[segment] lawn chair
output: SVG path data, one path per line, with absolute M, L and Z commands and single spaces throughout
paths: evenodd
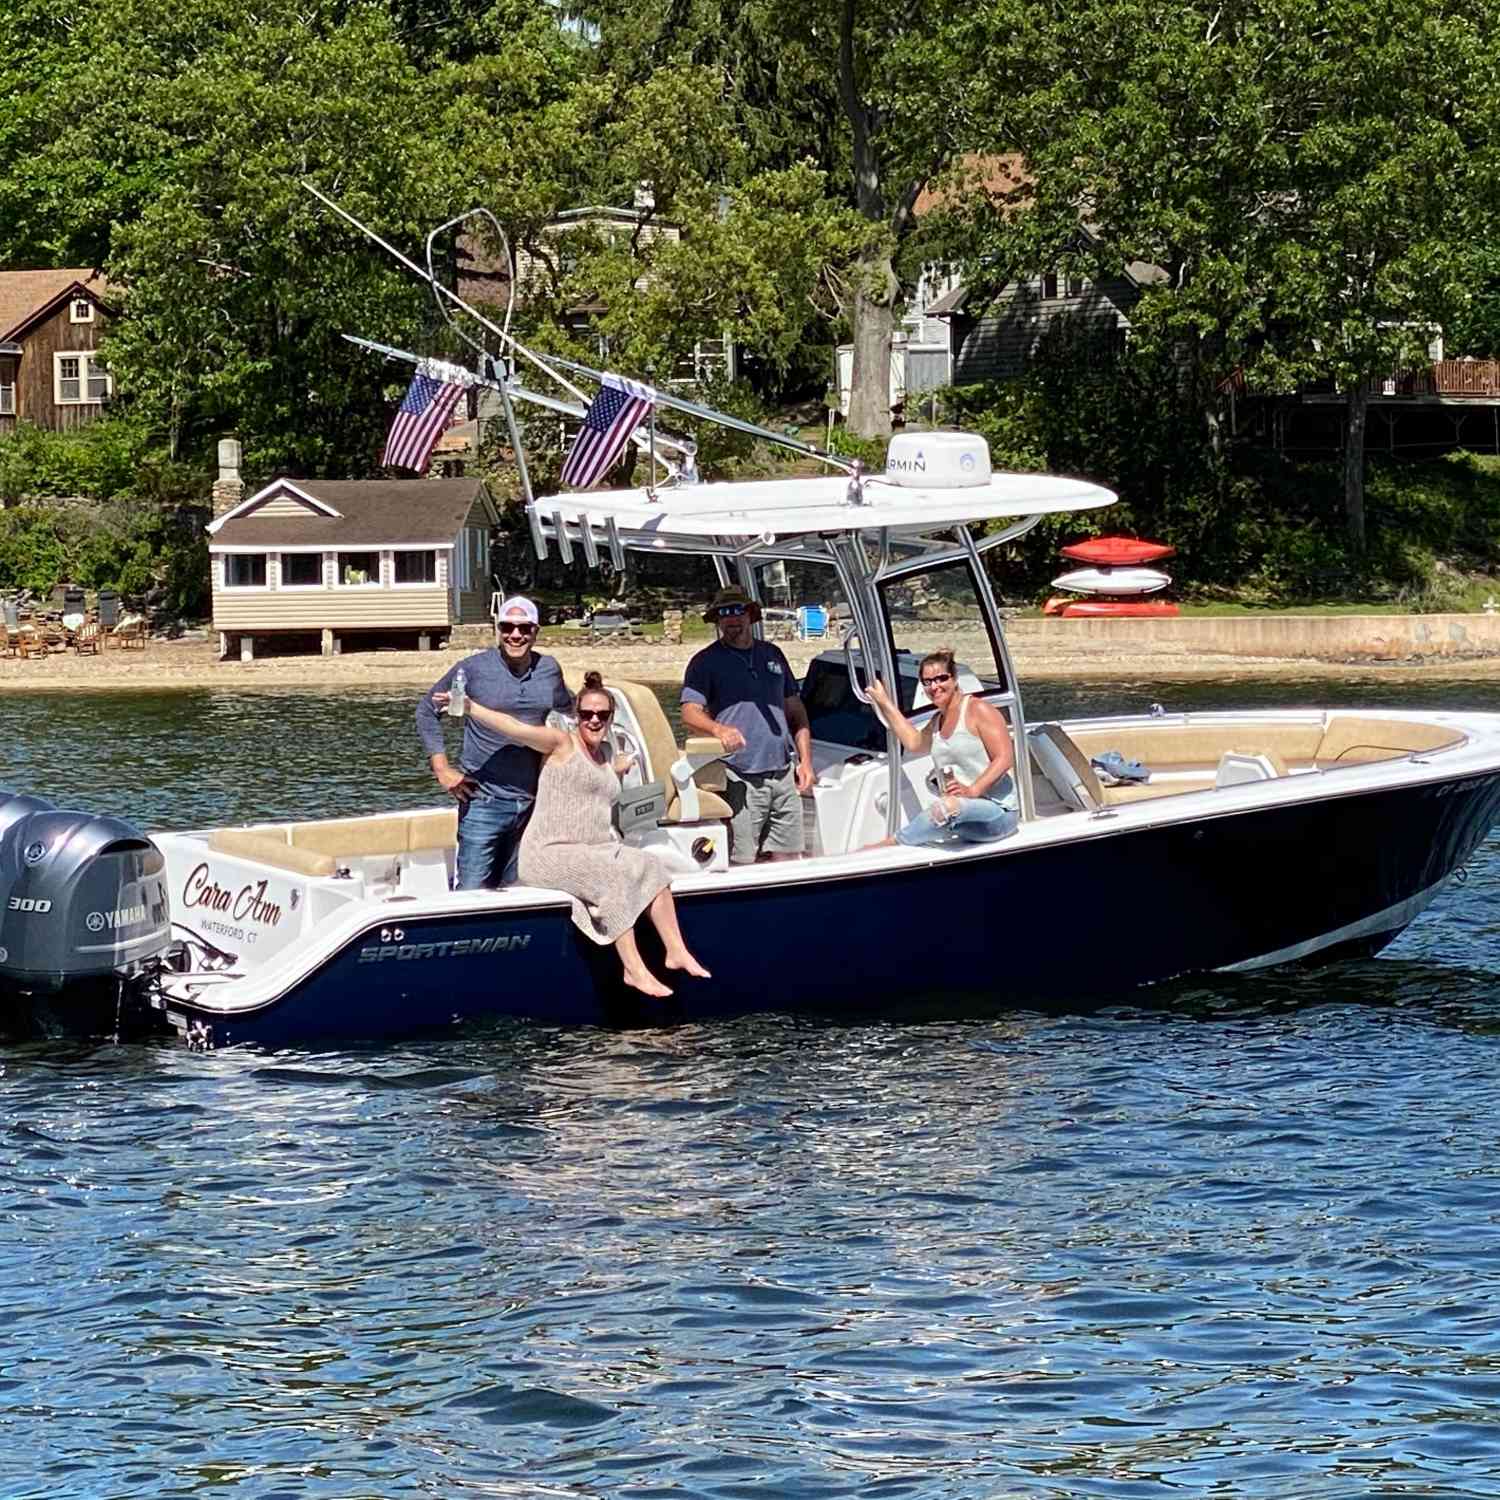
M 123 618 L 113 631 L 112 636 L 117 646 L 123 649 L 134 646 L 144 650 L 146 644 L 145 623 L 143 617 L 131 615 Z
M 87 621 L 72 633 L 72 644 L 77 654 L 99 654 L 101 639 L 100 625 L 95 621 Z
M 802 640 L 825 639 L 828 633 L 828 611 L 820 605 L 803 605 L 797 611 L 797 637 Z

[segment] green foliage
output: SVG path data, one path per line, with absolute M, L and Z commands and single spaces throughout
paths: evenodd
M 204 510 L 164 506 L 148 501 L 121 500 L 97 506 L 30 502 L 0 511 L 0 589 L 23 588 L 45 596 L 63 581 L 94 589 L 110 587 L 137 602 L 148 595 L 170 615 L 195 616 L 206 603 L 208 568 Z
M 112 415 L 77 429 L 53 433 L 23 422 L 10 434 L 0 435 L 0 506 L 31 498 L 83 496 L 102 501 L 123 497 L 145 497 L 167 502 L 184 501 L 206 490 L 208 479 L 203 469 L 167 459 L 159 443 L 134 416 Z
M 836 425 L 833 429 L 829 443 L 830 451 L 842 457 L 860 461 L 867 472 L 877 472 L 883 469 L 889 440 L 882 438 L 864 438 L 853 432 L 846 425 Z

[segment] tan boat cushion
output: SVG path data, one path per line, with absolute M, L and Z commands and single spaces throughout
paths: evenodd
M 436 849 L 447 849 L 456 847 L 457 811 L 456 807 L 432 812 L 416 813 L 409 816 L 407 849 L 412 852 Z
M 1140 762 L 1153 772 L 1195 767 L 1216 767 L 1223 753 L 1265 754 L 1286 763 L 1312 764 L 1325 733 L 1318 723 L 1305 724 L 1201 725 L 1126 728 L 1118 730 L 1080 731 L 1074 738 L 1081 752 L 1091 757 L 1112 749 Z
M 390 855 L 408 852 L 409 820 L 404 814 L 376 818 L 328 820 L 295 824 L 290 828 L 290 842 L 295 847 L 335 856 Z
M 331 855 L 291 846 L 282 838 L 280 830 L 269 831 L 252 829 L 225 828 L 212 831 L 207 842 L 211 851 L 247 859 L 308 876 L 325 877 L 333 875 L 338 868 L 336 859 Z
M 1461 743 L 1465 738 L 1462 733 L 1449 727 L 1410 721 L 1388 720 L 1351 716 L 1332 719 L 1317 748 L 1316 761 L 1319 767 L 1365 763 L 1397 758 L 1407 754 L 1444 748 Z

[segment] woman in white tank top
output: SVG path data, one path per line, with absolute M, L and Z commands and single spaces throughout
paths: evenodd
M 901 712 L 878 679 L 871 679 L 869 696 L 908 754 L 931 753 L 942 790 L 932 803 L 899 831 L 894 841 L 907 845 L 989 842 L 1009 835 L 1018 825 L 1012 776 L 1014 754 L 1009 727 L 997 708 L 958 689 L 956 663 L 951 649 L 941 647 L 921 660 L 918 678 L 937 712 L 919 732 Z

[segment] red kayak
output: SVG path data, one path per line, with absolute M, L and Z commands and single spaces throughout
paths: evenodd
M 1175 553 L 1175 547 L 1122 536 L 1106 536 L 1089 539 L 1062 547 L 1061 554 L 1068 558 L 1097 566 L 1124 566 L 1149 563 L 1171 556 Z
M 1055 614 L 1065 618 L 1111 617 L 1128 617 L 1157 618 L 1178 616 L 1180 612 L 1177 604 L 1167 601 L 1138 598 L 1127 599 L 1049 600 L 1043 609 L 1044 614 Z M 1055 604 L 1061 604 L 1061 609 L 1050 608 Z

